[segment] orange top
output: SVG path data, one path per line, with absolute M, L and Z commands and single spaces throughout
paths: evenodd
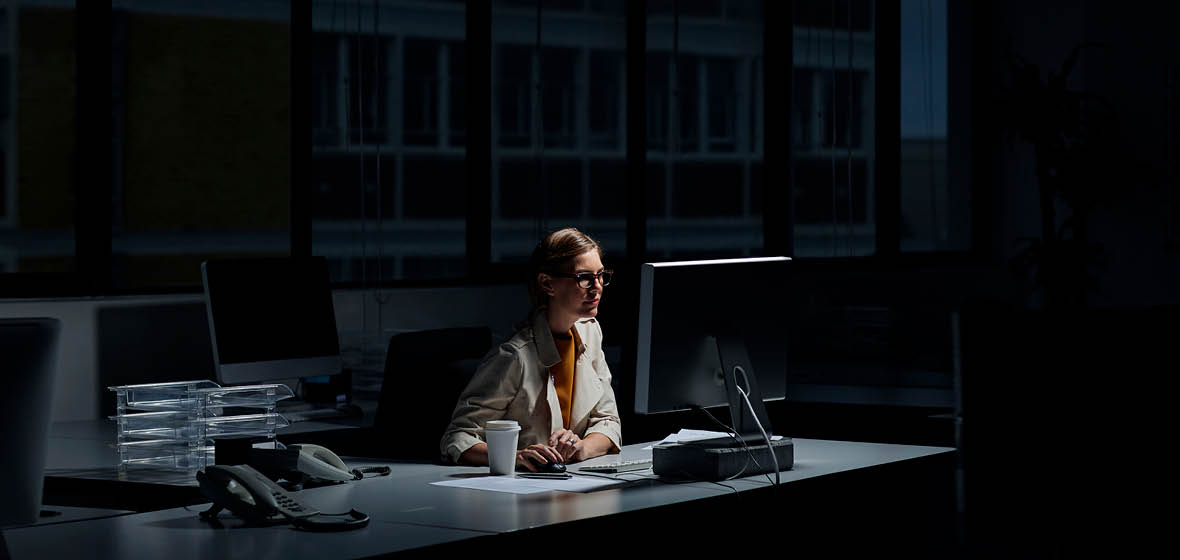
M 554 339 L 561 361 L 548 368 L 553 381 L 560 406 L 564 429 L 569 429 L 571 420 L 571 406 L 574 388 L 575 366 L 575 347 L 572 329 L 564 335 L 554 334 Z

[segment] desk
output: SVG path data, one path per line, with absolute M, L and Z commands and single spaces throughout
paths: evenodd
M 359 531 L 335 534 L 307 533 L 286 527 L 244 528 L 227 521 L 229 528 L 218 530 L 203 525 L 195 514 L 204 507 L 179 508 L 84 522 L 7 530 L 5 534 L 13 559 L 66 556 L 84 550 L 98 557 L 143 558 L 300 557 L 354 557 L 401 552 L 486 554 L 490 547 L 507 553 L 528 546 L 563 555 L 589 550 L 583 539 L 589 536 L 606 548 L 605 552 L 652 553 L 753 550 L 775 543 L 789 551 L 860 552 L 868 550 L 911 556 L 945 557 L 953 542 L 953 450 L 948 448 L 795 439 L 795 469 L 782 473 L 782 486 L 774 487 L 761 475 L 720 484 L 698 482 L 673 485 L 628 473 L 621 478 L 637 479 L 625 485 L 582 494 L 563 492 L 521 495 L 434 486 L 431 482 L 486 473 L 486 468 L 407 463 L 394 464 L 392 475 L 301 491 L 298 498 L 322 511 L 337 512 L 355 508 L 370 515 L 373 523 Z M 650 455 L 642 443 L 623 448 L 623 459 Z

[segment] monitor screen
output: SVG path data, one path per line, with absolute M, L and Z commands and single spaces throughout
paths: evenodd
M 785 399 L 791 319 L 787 291 L 791 289 L 789 270 L 790 259 L 785 257 L 756 258 L 648 263 L 641 268 L 636 376 L 635 412 L 645 414 L 685 410 L 695 406 L 710 407 L 729 404 L 718 341 L 723 338 L 723 346 L 747 354 L 740 361 L 753 371 L 763 400 Z M 726 361 L 734 362 L 732 354 Z
M 340 349 L 328 272 L 322 256 L 303 259 L 277 258 L 206 261 L 202 265 L 202 275 L 218 381 L 229 385 L 336 374 L 341 372 Z

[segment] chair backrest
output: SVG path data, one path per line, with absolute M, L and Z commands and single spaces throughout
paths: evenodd
M 42 498 L 43 474 L 47 453 L 54 383 L 57 369 L 60 320 L 51 318 L 30 318 L 26 319 L 0 319 L 0 369 L 3 373 L 4 386 L 0 393 L 0 424 L 4 431 L 5 454 L 0 461 L 0 519 L 0 527 L 33 523 L 38 516 Z
M 458 398 L 492 344 L 491 328 L 484 327 L 465 327 L 408 332 L 391 336 L 387 352 L 380 399 L 374 422 L 375 437 L 385 449 L 379 455 L 387 457 L 424 460 L 439 460 L 439 441 L 449 423 Z

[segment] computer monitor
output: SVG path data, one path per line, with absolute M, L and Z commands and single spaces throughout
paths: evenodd
M 729 405 L 736 435 L 747 441 L 760 441 L 763 437 L 737 386 L 747 392 L 753 409 L 768 434 L 771 426 L 762 400 L 782 400 L 786 395 L 791 315 L 789 307 L 790 260 L 787 256 L 714 260 L 646 263 L 641 267 L 636 374 L 635 411 L 642 415 L 698 408 Z
M 343 369 L 329 276 L 323 257 L 210 260 L 202 263 L 202 277 L 217 380 L 225 386 L 339 374 Z
M 53 391 L 57 367 L 60 320 L 50 318 L 31 318 L 27 319 L 0 319 L 0 354 L 3 358 L 4 388 L 0 393 L 0 423 L 4 430 L 5 455 L 0 462 L 0 520 L 0 527 L 34 523 L 38 517 L 42 499 L 43 475 L 47 455 Z

